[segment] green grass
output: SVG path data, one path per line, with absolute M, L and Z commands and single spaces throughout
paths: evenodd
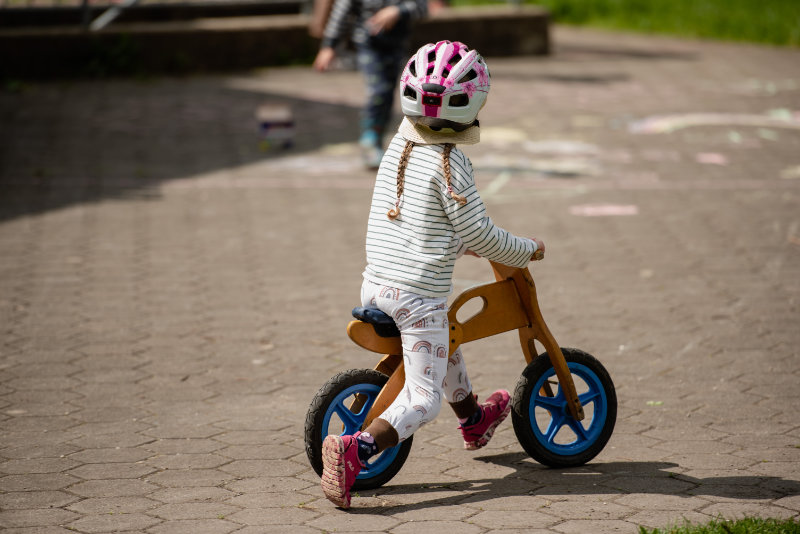
M 648 529 L 640 526 L 640 534 L 800 534 L 800 523 L 792 519 L 786 520 L 751 518 L 746 518 L 740 520 L 726 521 L 721 519 L 712 521 L 704 525 L 687 525 L 662 529 Z
M 558 0 L 521 0 L 527 3 L 541 5 L 550 11 L 553 21 L 557 23 L 592 26 L 602 28 L 734 41 L 744 41 L 787 46 L 800 46 L 800 1 L 795 0 Z M 452 0 L 454 5 L 497 3 L 492 0 Z

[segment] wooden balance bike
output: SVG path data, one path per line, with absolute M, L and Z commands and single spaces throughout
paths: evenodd
M 491 262 L 496 281 L 465 290 L 453 301 L 448 313 L 450 329 L 450 355 L 462 344 L 516 329 L 519 333 L 522 352 L 527 364 L 512 395 L 512 421 L 517 438 L 524 449 L 532 458 L 547 466 L 563 468 L 583 465 L 600 453 L 610 438 L 616 421 L 617 403 L 615 388 L 608 372 L 596 358 L 580 350 L 559 347 L 544 321 L 538 304 L 534 282 L 528 268 L 514 268 Z M 400 333 L 392 319 L 376 308 L 356 308 L 347 329 L 349 337 L 362 348 L 384 355 L 374 369 L 353 369 L 339 373 L 326 382 L 312 400 L 305 421 L 305 446 L 310 463 L 319 476 L 322 472 L 322 441 L 329 434 L 349 435 L 365 428 L 390 405 L 402 388 L 405 380 Z M 358 476 L 353 490 L 376 489 L 389 481 L 401 468 L 408 456 L 414 436 L 372 458 Z M 462 323 L 457 320 L 457 312 L 472 299 L 482 300 L 482 308 Z M 534 340 L 538 341 L 547 351 L 537 356 Z

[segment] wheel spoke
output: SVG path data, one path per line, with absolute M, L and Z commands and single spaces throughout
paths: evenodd
M 537 396 L 535 400 L 536 406 L 542 407 L 552 414 L 562 411 L 564 406 L 564 401 L 557 397 L 553 397 Z
M 355 414 L 346 406 L 341 403 L 334 407 L 334 412 L 341 418 L 345 428 L 345 433 L 353 433 L 359 429 L 363 420 Z M 371 404 L 368 400 L 366 407 Z
M 581 422 L 570 417 L 567 419 L 567 423 L 572 430 L 577 435 L 578 441 L 584 441 L 588 439 L 588 436 Z
M 582 405 L 585 405 L 589 403 L 594 401 L 601 396 L 601 392 L 594 389 L 589 391 L 580 395 L 579 394 L 579 399 Z
M 552 418 L 550 423 L 547 429 L 545 437 L 548 443 L 554 443 L 555 438 L 564 424 L 564 416 L 560 414 L 552 413 Z
M 566 398 L 560 386 L 559 386 L 555 396 L 553 397 L 538 395 L 536 396 L 535 401 L 536 405 L 540 406 L 555 416 L 556 413 L 563 413 L 566 403 Z

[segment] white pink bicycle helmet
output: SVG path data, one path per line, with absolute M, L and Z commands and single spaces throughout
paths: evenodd
M 420 48 L 407 64 L 401 76 L 400 89 L 400 100 L 403 113 L 409 117 L 418 117 L 421 122 L 436 127 L 469 126 L 474 122 L 487 97 L 490 87 L 490 74 L 487 66 L 480 54 L 460 42 L 440 41 L 434 44 L 427 44 Z

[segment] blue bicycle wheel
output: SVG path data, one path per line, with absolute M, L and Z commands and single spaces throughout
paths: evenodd
M 582 465 L 596 456 L 607 444 L 615 424 L 617 404 L 614 386 L 609 375 L 600 362 L 590 355 L 576 349 L 562 349 L 578 393 L 585 415 L 584 420 L 578 421 L 570 414 L 566 397 L 558 381 L 548 355 L 544 353 L 538 357 L 525 369 L 515 391 L 512 418 L 517 436 L 524 449 L 539 462 L 552 467 L 569 467 Z M 546 393 L 546 385 L 551 390 Z
M 312 401 L 306 417 L 305 439 L 306 451 L 312 466 L 319 476 L 322 472 L 322 459 L 321 444 L 328 434 L 351 435 L 360 430 L 369 411 L 388 377 L 377 371 L 369 369 L 355 369 L 340 373 L 333 377 L 321 388 Z M 352 490 L 378 488 L 387 482 L 397 473 L 404 463 L 410 450 L 412 437 L 396 446 L 386 450 L 371 459 L 361 471 Z

